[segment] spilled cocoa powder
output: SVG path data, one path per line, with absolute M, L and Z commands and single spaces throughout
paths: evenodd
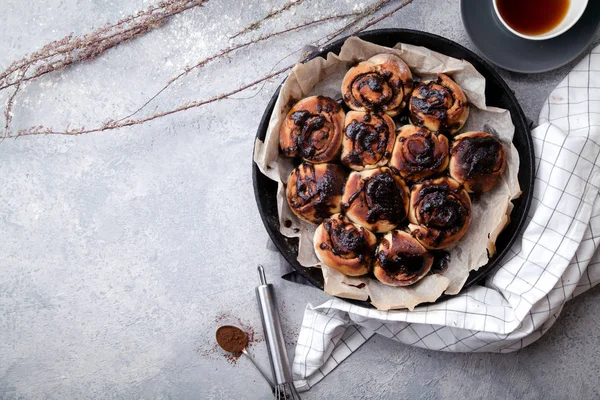
M 217 314 L 212 321 L 207 323 L 207 329 L 213 332 L 223 325 L 233 325 L 241 328 L 241 330 L 248 336 L 248 342 L 246 348 L 250 349 L 257 343 L 263 342 L 264 338 L 261 332 L 256 332 L 248 322 L 239 318 L 228 312 L 224 311 Z M 230 353 L 223 350 L 214 339 L 208 341 L 203 341 L 195 346 L 195 352 L 204 358 L 216 360 L 224 357 L 229 363 L 235 365 L 240 357 L 242 353 Z
M 283 332 L 284 330 L 284 338 L 286 346 L 295 346 L 297 343 L 298 331 L 299 327 L 295 324 L 291 324 L 283 317 L 281 321 L 282 327 Z M 285 299 L 280 299 L 278 304 L 280 309 L 282 313 L 287 309 L 287 305 Z

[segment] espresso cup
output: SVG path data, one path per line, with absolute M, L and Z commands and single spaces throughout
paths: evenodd
M 507 29 L 514 34 L 520 37 L 531 40 L 544 40 L 556 37 L 562 34 L 571 28 L 582 16 L 588 4 L 588 0 L 570 0 L 569 7 L 563 19 L 555 27 L 548 31 L 537 35 L 530 35 L 519 32 L 514 29 L 505 21 L 500 12 L 498 6 L 498 0 L 492 0 L 495 12 L 498 18 Z

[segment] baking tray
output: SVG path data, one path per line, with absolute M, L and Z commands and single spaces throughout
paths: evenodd
M 363 32 L 354 35 L 364 40 L 383 46 L 392 47 L 400 42 L 413 45 L 426 47 L 434 51 L 459 59 L 463 59 L 471 63 L 486 79 L 486 105 L 509 109 L 515 129 L 513 143 L 519 153 L 520 163 L 518 178 L 523 193 L 519 199 L 515 200 L 510 222 L 496 240 L 497 253 L 487 264 L 471 272 L 462 290 L 480 281 L 496 267 L 507 253 L 524 225 L 533 195 L 534 169 L 534 153 L 532 139 L 525 116 L 512 91 L 495 70 L 479 56 L 455 42 L 440 36 L 420 31 L 401 29 L 381 29 Z M 269 235 L 277 248 L 294 269 L 316 287 L 323 290 L 324 283 L 321 271 L 317 268 L 305 268 L 296 261 L 298 249 L 298 239 L 285 237 L 280 233 L 276 198 L 277 182 L 273 181 L 261 173 L 257 165 L 252 163 L 252 173 L 255 197 L 262 220 Z M 260 122 L 256 136 L 259 140 L 264 140 L 272 112 L 279 94 L 280 86 L 270 100 Z M 330 52 L 338 53 L 348 36 L 330 44 L 312 54 L 310 59 L 325 55 Z M 345 300 L 367 307 L 374 307 L 367 301 Z M 444 295 L 435 301 L 440 301 L 449 296 Z

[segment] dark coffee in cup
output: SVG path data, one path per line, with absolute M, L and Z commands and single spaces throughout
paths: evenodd
M 516 31 L 525 35 L 539 35 L 550 31 L 560 24 L 565 17 L 569 9 L 570 4 L 570 0 L 497 0 L 497 5 L 500 15 L 509 26 Z

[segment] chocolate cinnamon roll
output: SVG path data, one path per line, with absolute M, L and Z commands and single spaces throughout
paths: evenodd
M 343 98 L 348 107 L 357 111 L 374 111 L 383 112 L 391 116 L 397 115 L 405 107 L 413 87 L 413 81 L 410 69 L 399 57 L 391 54 L 379 54 L 351 68 L 346 74 L 342 83 L 342 92 Z
M 410 222 L 409 227 L 413 236 L 426 248 L 432 250 L 442 249 L 451 246 L 460 240 L 469 228 L 471 214 L 471 202 L 468 194 L 458 182 L 448 177 L 441 177 L 417 184 L 411 189 L 410 208 L 408 217 Z
M 413 124 L 427 127 L 430 131 L 445 133 L 453 135 L 461 129 L 465 123 L 469 114 L 469 107 L 467 99 L 464 93 L 458 84 L 444 74 L 438 74 L 438 78 L 434 80 L 420 83 L 415 88 L 412 93 L 409 106 L 410 118 Z
M 506 166 L 506 158 L 504 149 L 500 141 L 490 134 L 482 132 L 466 132 L 455 137 L 451 152 L 449 171 L 452 177 L 463 185 L 468 192 L 473 192 L 480 193 L 488 191 L 494 187 L 500 179 Z
M 444 135 L 437 133 L 433 133 L 426 128 L 412 125 L 406 125 L 397 130 L 397 137 L 389 164 L 390 168 L 395 171 L 408 181 L 417 181 L 441 173 L 447 168 L 449 160 L 449 144 L 448 140 Z
M 287 180 L 286 196 L 290 209 L 302 220 L 315 224 L 319 223 L 332 214 L 340 212 L 341 208 L 341 199 L 346 176 L 344 169 L 340 166 L 335 164 L 318 164 L 302 163 L 292 171 Z
M 281 125 L 279 135 L 281 148 L 284 155 L 288 157 L 300 156 L 305 161 L 316 163 L 329 162 L 339 155 L 343 134 L 344 112 L 341 106 L 334 100 L 328 97 L 320 96 L 313 96 L 301 100 L 294 105 Z
M 384 114 L 378 115 L 378 114 L 354 111 L 351 111 L 346 114 L 345 121 L 345 130 L 342 143 L 342 153 L 341 157 L 342 163 L 352 169 L 361 171 L 362 170 L 382 166 L 386 164 L 393 148 L 396 135 L 395 132 L 395 124 L 391 118 Z
M 402 178 L 386 167 L 351 173 L 345 186 L 342 201 L 342 209 L 350 220 L 377 233 L 390 231 L 400 224 L 406 217 L 408 210 L 408 189 Z
M 366 229 L 353 223 L 347 218 L 338 213 L 330 217 L 317 227 L 314 238 L 314 246 L 316 254 L 319 260 L 327 266 L 335 269 L 348 276 L 358 276 L 366 274 L 370 271 L 372 261 L 375 248 L 377 244 L 377 238 L 373 233 Z
M 427 251 L 418 241 L 409 234 L 403 231 L 395 230 L 386 234 L 377 248 L 376 253 L 373 271 L 376 278 L 381 282 L 387 285 L 394 286 L 407 286 L 413 284 L 425 276 L 430 270 L 433 264 L 434 259 L 432 254 Z

